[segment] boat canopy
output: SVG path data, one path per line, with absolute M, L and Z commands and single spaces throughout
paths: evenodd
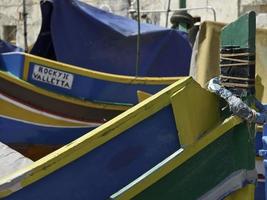
M 52 0 L 41 2 L 42 16 L 43 18 L 41 30 L 37 40 L 31 52 L 32 54 L 52 59 L 86 68 L 108 73 L 135 76 L 136 74 L 136 67 L 137 25 L 136 21 L 125 17 L 119 16 L 113 14 L 76 0 Z M 141 52 L 140 65 L 138 68 L 138 76 L 153 76 L 157 77 L 170 76 L 181 76 L 188 75 L 191 55 L 191 46 L 186 33 L 177 30 L 165 28 L 149 24 L 141 24 Z
M 15 52 L 22 52 L 23 50 L 23 49 L 9 43 L 10 42 L 4 41 L 0 39 L 0 53 Z

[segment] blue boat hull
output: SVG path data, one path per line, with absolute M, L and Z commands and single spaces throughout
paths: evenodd
M 57 126 L 52 125 L 48 126 L 40 124 L 36 124 L 29 122 L 22 121 L 3 117 L 0 117 L 0 141 L 9 144 L 26 144 L 31 145 L 29 144 L 54 145 L 64 145 L 74 140 L 93 129 L 89 127 L 81 127 L 61 126 L 63 127 Z
M 138 90 L 144 91 L 153 94 L 159 91 L 168 85 L 179 79 L 179 77 L 167 77 L 163 78 L 157 77 L 152 78 L 152 82 L 149 77 L 137 78 L 133 76 L 121 76 L 110 74 L 99 74 L 104 77 L 98 78 L 95 74 L 100 73 L 89 70 L 86 70 L 82 68 L 61 63 L 22 53 L 9 53 L 1 55 L 0 68 L 1 70 L 10 72 L 12 74 L 25 81 L 41 88 L 61 94 L 89 101 L 108 103 L 117 103 L 129 105 L 135 104 L 138 102 L 136 94 Z
M 111 194 L 127 184 L 176 151 L 180 148 L 179 141 L 173 118 L 167 117 L 173 115 L 170 106 L 160 112 L 150 117 L 146 120 L 128 130 L 127 133 L 121 135 L 115 138 L 104 145 L 94 150 L 88 154 L 41 180 L 37 182 L 33 185 L 25 188 L 6 199 L 36 199 L 40 200 L 45 199 L 92 199 L 107 199 Z

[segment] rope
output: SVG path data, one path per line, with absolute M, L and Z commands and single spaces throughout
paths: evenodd
M 137 78 L 139 70 L 140 62 L 140 48 L 141 32 L 140 17 L 140 4 L 139 0 L 137 0 L 137 15 L 138 29 L 137 42 L 136 57 L 136 61 L 135 74 Z
M 255 78 L 251 78 L 253 71 L 249 72 L 251 69 L 255 64 L 255 55 L 254 53 L 246 52 L 241 52 L 240 54 L 240 49 L 242 51 L 247 51 L 247 49 L 238 48 L 236 49 L 232 49 L 232 52 L 226 53 L 221 53 L 220 56 L 221 57 L 220 66 L 222 68 L 229 67 L 229 70 L 225 69 L 228 71 L 224 73 L 226 74 L 221 74 L 220 76 L 222 84 L 224 87 L 233 88 L 242 88 L 248 90 L 252 90 L 255 86 Z M 238 69 L 242 75 L 242 71 L 246 69 L 246 73 L 245 73 L 247 77 L 236 77 L 235 73 L 231 74 L 232 67 L 241 67 L 245 69 Z M 235 52 L 235 51 L 239 51 L 239 52 Z
M 247 62 L 239 63 L 234 63 L 224 64 L 220 64 L 220 67 L 224 67 L 239 66 L 245 66 L 246 67 L 250 65 L 255 65 L 255 62 L 253 61 L 245 61 Z
M 166 20 L 165 27 L 167 28 L 168 27 L 169 15 L 170 10 L 171 0 L 168 0 L 167 10 L 166 15 Z
M 240 77 L 236 77 L 228 76 L 220 75 L 220 78 L 227 79 L 239 80 L 250 81 L 255 81 L 255 79 L 246 78 Z
M 247 63 L 247 60 L 245 60 L 234 58 L 225 57 L 221 57 L 221 60 L 225 60 L 237 62 L 243 63 Z
M 223 82 L 222 85 L 226 87 L 232 87 L 237 88 L 235 87 L 246 88 L 252 88 L 256 85 L 252 84 L 244 83 L 245 84 L 239 83 L 233 83 Z
M 229 57 L 244 56 L 255 56 L 255 54 L 253 53 L 246 52 L 244 53 L 235 53 L 227 54 L 221 53 L 220 55 L 225 57 Z
M 247 61 L 247 57 L 246 58 L 246 59 L 235 58 L 232 57 L 244 56 L 255 56 L 255 55 L 256 54 L 247 52 L 245 53 L 237 53 L 225 54 L 221 54 L 221 62 L 224 61 L 228 61 L 237 62 L 235 63 L 230 63 L 224 64 L 220 64 L 220 67 L 224 67 L 239 66 L 244 66 L 255 65 L 255 61 L 252 61 L 248 60 Z
M 27 16 L 28 14 L 26 10 L 26 0 L 23 0 L 23 20 L 24 34 L 23 33 L 24 37 L 24 50 L 27 54 L 28 50 L 28 43 L 27 39 L 28 35 L 27 30 Z

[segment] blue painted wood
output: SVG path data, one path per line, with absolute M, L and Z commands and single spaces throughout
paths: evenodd
M 149 93 L 154 94 L 167 86 L 159 84 L 157 85 L 152 85 L 125 83 L 119 83 L 97 79 L 76 74 L 72 73 L 74 77 L 73 82 L 71 89 L 57 86 L 44 82 L 38 81 L 33 78 L 33 72 L 35 63 L 30 63 L 29 69 L 28 82 L 39 87 L 55 92 L 66 95 L 86 100 L 98 102 L 117 103 L 130 104 L 134 104 L 138 103 L 137 97 L 136 93 L 138 89 Z M 11 73 L 21 79 L 23 75 L 24 65 L 24 55 L 19 53 L 14 53 L 11 55 L 1 55 L 0 58 L 0 69 L 7 71 Z M 47 66 L 43 65 L 42 66 L 51 68 L 54 66 Z
M 74 76 L 73 84 L 71 89 L 68 89 L 56 86 L 46 83 L 34 80 L 32 77 L 34 63 L 31 63 L 29 71 L 28 82 L 48 90 L 67 95 L 80 98 L 87 100 L 99 102 L 119 103 L 134 104 L 138 103 L 137 98 L 137 93 L 136 95 L 137 90 L 141 90 L 149 93 L 154 94 L 167 86 L 165 85 L 154 85 L 136 84 L 128 83 L 130 84 L 123 83 L 119 83 L 97 79 L 92 78 L 75 74 L 73 74 Z
M 262 148 L 263 150 L 263 146 L 262 139 L 263 133 L 261 132 L 256 132 L 255 143 L 255 145 L 256 155 L 259 156 L 259 152 Z
M 263 156 L 264 160 L 262 161 L 265 168 L 265 180 L 263 182 L 262 178 L 264 178 L 264 177 L 260 177 L 257 182 L 256 186 L 255 195 L 255 200 L 263 200 L 267 199 L 267 187 L 265 183 L 266 183 L 266 178 L 267 160 L 267 156 L 262 155 L 267 148 L 266 138 L 267 132 L 267 128 L 265 124 L 263 127 L 263 131 L 261 132 L 256 132 L 255 142 L 256 154 L 258 156 Z M 265 110 L 267 109 L 267 105 L 264 105 Z
M 267 126 L 266 124 L 264 125 L 263 134 L 262 140 L 263 144 L 263 150 L 260 151 L 261 156 L 265 157 L 264 158 L 264 161 L 263 161 L 265 169 L 265 174 L 267 170 Z M 267 185 L 265 184 L 265 199 L 267 199 Z M 265 182 L 266 182 L 266 176 L 265 178 Z
M 41 144 L 58 145 L 62 145 L 66 144 L 83 135 L 93 129 L 89 127 L 79 128 L 66 128 L 68 127 L 61 128 L 53 126 L 48 127 L 19 121 L 2 117 L 0 117 L 0 141 L 9 144 L 15 143 L 16 144 Z
M 267 199 L 265 197 L 265 182 L 257 182 L 255 192 L 255 200 L 263 200 Z
M 93 199 L 91 200 L 107 199 L 112 194 L 135 179 L 180 148 L 174 119 L 171 107 L 169 106 L 159 112 L 127 130 L 122 134 L 116 137 L 110 141 L 97 148 L 71 163 L 33 184 L 15 193 L 7 198 L 9 200 L 34 199 L 43 200 L 51 199 L 50 200 L 62 199 L 67 200 L 76 200 Z
M 22 78 L 23 74 L 24 64 L 24 55 L 20 53 L 14 52 L 12 53 L 8 53 L 0 54 L 0 69 L 4 71 L 7 71 L 16 76 L 19 78 Z

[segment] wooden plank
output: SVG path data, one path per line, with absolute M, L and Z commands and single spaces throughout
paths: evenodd
M 146 92 L 138 90 L 137 92 L 138 102 L 142 102 L 143 101 L 153 95 Z
M 213 94 L 209 92 L 204 89 L 197 83 L 192 83 L 194 84 L 189 85 L 186 89 L 184 88 L 172 95 L 171 99 L 173 111 L 175 117 L 176 127 L 178 128 L 179 140 L 182 147 L 193 144 L 196 141 L 203 135 L 211 128 L 218 124 L 220 117 L 219 106 L 219 102 L 217 97 Z

